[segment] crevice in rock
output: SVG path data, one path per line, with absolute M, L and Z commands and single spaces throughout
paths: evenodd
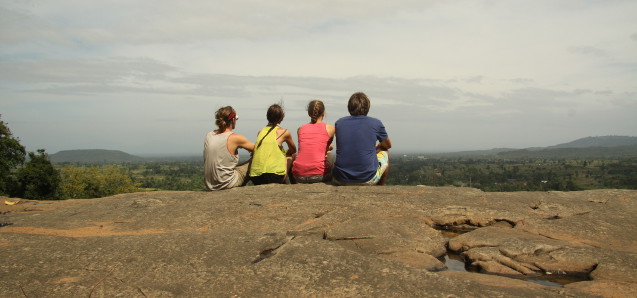
M 258 263 L 262 261 L 275 255 L 276 255 L 276 251 L 286 244 L 290 241 L 294 240 L 297 236 L 292 236 L 292 237 L 281 243 L 277 246 L 272 248 L 267 248 L 261 251 L 257 257 L 250 263 L 254 264 Z
M 514 220 L 504 219 L 495 219 L 495 223 L 493 225 L 501 223 L 505 223 L 509 224 L 511 228 L 515 228 L 517 226 L 517 222 L 513 221 Z
M 550 255 L 551 252 L 554 252 L 560 250 L 561 248 L 552 249 L 540 248 L 538 249 L 536 249 L 533 253 L 533 255 L 538 256 L 543 254 L 548 255 Z M 502 251 L 500 252 L 504 254 Z
M 435 224 L 431 226 L 431 227 L 442 232 L 443 232 L 443 236 L 453 237 L 464 233 L 472 231 L 478 228 L 479 227 L 468 225 L 463 224 L 457 225 L 453 225 L 445 224 L 441 225 L 437 224 Z
M 479 220 L 469 219 L 458 220 L 451 222 L 435 222 L 429 226 L 437 230 L 457 233 L 460 234 L 472 231 L 476 229 L 485 227 L 494 226 L 506 227 L 513 228 L 517 226 L 517 222 L 513 220 L 501 218 L 492 219 L 485 223 Z
M 1 222 L 0 223 L 0 228 L 11 225 L 13 225 L 13 223 Z
M 316 212 L 318 213 L 314 213 L 313 216 L 315 218 L 319 218 L 325 215 L 326 214 L 328 213 L 326 212 Z
M 255 264 L 264 260 L 265 259 L 270 257 L 274 255 L 275 254 L 274 251 L 279 248 L 277 247 L 278 248 L 268 249 L 264 250 L 260 252 L 258 257 L 252 261 L 252 264 Z
M 374 237 L 372 236 L 349 236 L 351 237 L 345 236 L 347 237 L 343 237 L 328 239 L 330 238 L 326 239 L 332 241 L 351 240 L 355 240 L 370 239 L 374 239 Z
M 540 284 L 547 286 L 560 287 L 570 283 L 591 280 L 590 273 L 594 270 L 596 266 L 584 272 L 576 272 L 554 271 L 547 270 L 538 264 L 531 263 L 527 263 L 518 259 L 519 256 L 509 254 L 496 246 L 484 245 L 474 246 L 470 248 L 463 247 L 458 251 L 454 251 L 449 248 L 449 240 L 464 233 L 472 231 L 481 227 L 454 226 L 450 225 L 442 226 L 432 226 L 441 231 L 443 236 L 447 239 L 447 254 L 438 259 L 447 266 L 446 270 L 486 274 L 490 274 L 512 278 Z M 472 260 L 467 257 L 466 252 L 473 249 L 485 248 L 486 247 L 498 248 L 501 256 L 493 259 L 477 260 Z M 492 273 L 482 266 L 501 266 L 519 274 Z M 542 248 L 534 251 L 532 255 L 546 255 L 552 258 L 549 254 L 562 248 L 551 249 L 547 248 Z M 501 222 L 511 227 L 515 227 L 515 222 L 504 219 L 496 219 L 494 224 Z

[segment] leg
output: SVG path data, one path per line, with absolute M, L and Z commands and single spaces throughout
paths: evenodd
M 381 167 L 384 167 L 384 169 L 381 175 L 381 177 L 377 185 L 385 185 L 387 178 L 389 170 L 389 152 L 387 151 L 383 151 L 381 152 L 385 153 L 385 159 L 387 160 L 383 161 L 379 160 L 380 163 L 381 161 Z
M 287 164 L 286 173 L 287 177 L 289 178 L 290 184 L 297 184 L 297 183 L 296 179 L 292 173 L 292 170 L 293 162 L 296 156 L 296 154 L 289 156 L 286 159 Z
M 248 174 L 250 170 L 251 163 L 251 159 L 248 160 L 240 164 L 235 167 L 235 171 L 238 172 L 240 179 L 238 186 L 244 186 L 250 181 L 250 177 Z

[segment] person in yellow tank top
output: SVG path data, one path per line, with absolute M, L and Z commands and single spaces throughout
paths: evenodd
M 273 183 L 286 183 L 286 177 L 290 170 L 292 162 L 292 156 L 296 151 L 296 147 L 290 131 L 279 126 L 284 118 L 284 112 L 282 107 L 278 104 L 274 104 L 269 107 L 266 115 L 268 121 L 268 125 L 259 131 L 255 145 L 249 174 L 254 185 Z M 288 150 L 284 150 L 283 143 L 287 145 Z M 291 174 L 290 177 L 291 183 L 295 182 Z

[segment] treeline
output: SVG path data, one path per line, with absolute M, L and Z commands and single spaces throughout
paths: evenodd
M 637 189 L 637 157 L 619 159 L 603 158 L 592 159 L 580 158 L 535 158 L 520 156 L 508 158 L 500 154 L 473 158 L 453 156 L 429 158 L 415 155 L 395 155 L 391 158 L 388 185 L 419 185 L 472 187 L 487 191 L 570 191 L 606 188 Z M 0 121 L 0 194 L 28 199 L 74 199 L 104 197 L 122 193 L 153 190 L 203 190 L 203 169 L 201 160 L 128 163 L 105 165 L 74 163 L 52 164 L 44 149 L 28 153 L 11 132 L 4 122 Z M 523 154 L 518 151 L 514 154 Z
M 431 159 L 396 156 L 392 158 L 387 185 L 417 185 L 471 187 L 490 192 L 519 191 L 572 191 L 608 188 L 627 189 L 637 189 L 637 159 L 609 160 L 519 160 L 444 158 Z M 167 162 L 127 163 L 115 165 L 101 165 L 74 163 L 55 164 L 56 172 L 59 176 L 59 186 L 55 196 L 48 197 L 48 199 L 71 199 L 104 197 L 120 193 L 160 190 L 195 191 L 204 190 L 202 164 L 198 161 L 175 161 Z M 43 197 L 32 197 L 32 199 L 47 199 Z
M 120 193 L 138 191 L 139 187 L 132 179 L 126 170 L 117 165 L 101 166 L 81 166 L 65 165 L 62 169 L 57 168 L 52 164 L 48 155 L 44 149 L 39 149 L 35 152 L 26 152 L 25 147 L 14 137 L 6 124 L 0 120 L 0 195 L 5 195 L 27 199 L 44 200 L 91 198 L 108 196 Z
M 553 160 L 558 159 L 566 159 L 570 160 L 577 159 L 628 159 L 637 157 L 637 145 L 631 145 L 627 146 L 605 147 L 570 148 L 552 148 L 540 150 L 530 150 L 526 149 L 509 151 L 498 153 L 496 157 L 503 159 L 549 159 Z
M 570 191 L 607 188 L 630 189 L 637 189 L 637 158 L 613 160 L 607 159 L 580 160 L 574 159 L 501 159 L 493 157 L 475 158 L 436 158 L 428 159 L 415 156 L 394 156 L 391 160 L 388 185 L 418 185 L 471 187 L 491 192 L 498 191 L 547 191 L 551 190 Z M 155 162 L 123 164 L 122 169 L 126 171 L 136 185 L 146 190 L 203 190 L 203 170 L 201 161 L 176 161 L 172 162 Z
M 607 159 L 584 160 L 570 159 L 504 159 L 486 158 L 482 159 L 464 158 L 429 158 L 413 156 L 397 156 L 392 159 L 388 180 L 388 184 L 399 185 L 419 185 L 473 187 L 486 191 L 546 191 L 550 190 L 569 191 L 605 188 L 637 189 L 637 158 L 613 160 Z
M 131 163 L 123 165 L 127 170 L 131 178 L 142 188 L 150 190 L 176 190 L 180 191 L 185 190 L 204 190 L 203 165 L 201 161 L 167 161 L 165 162 Z

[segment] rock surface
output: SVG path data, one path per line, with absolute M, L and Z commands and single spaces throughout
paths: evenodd
M 422 296 L 432 297 L 557 296 L 637 296 L 637 191 L 619 190 L 601 190 L 578 192 L 541 192 L 485 193 L 475 189 L 396 186 L 374 187 L 339 187 L 318 184 L 314 185 L 273 185 L 253 186 L 217 192 L 153 192 L 128 194 L 99 199 L 37 202 L 23 200 L 19 205 L 0 205 L 0 297 L 87 296 L 91 297 L 238 296 Z M 519 279 L 545 275 L 566 273 L 584 276 L 586 280 L 567 284 L 563 287 L 548 286 Z M 474 269 L 490 274 L 444 270 L 443 257 L 448 249 L 461 254 Z M 440 228 L 470 231 L 450 239 L 441 232 Z

